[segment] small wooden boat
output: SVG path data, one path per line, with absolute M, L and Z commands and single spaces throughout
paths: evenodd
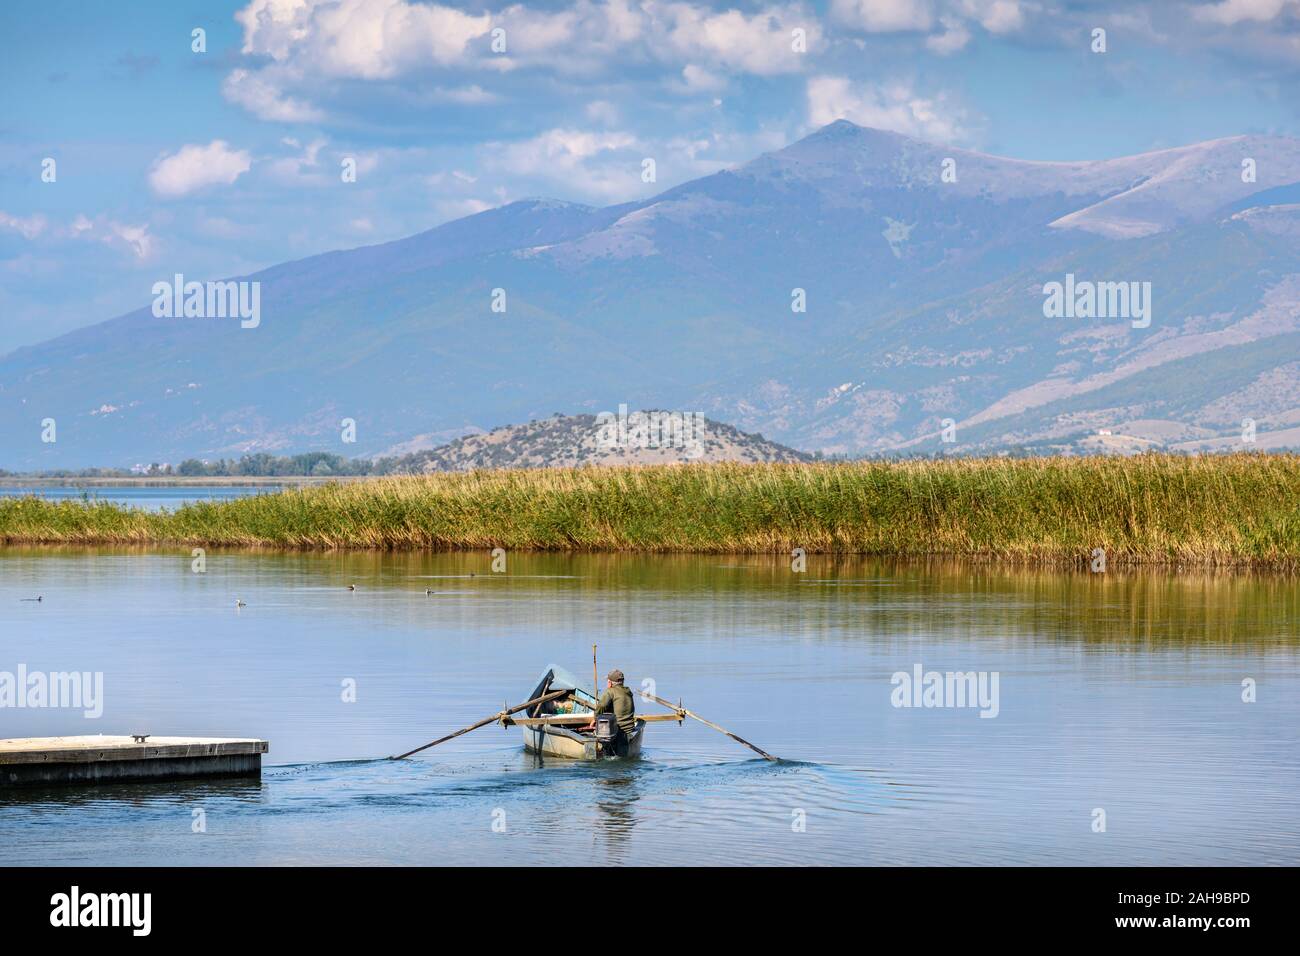
M 494 723 L 506 728 L 514 724 L 521 728 L 526 749 L 539 755 L 586 760 L 640 757 L 647 722 L 672 721 L 680 724 L 688 718 L 706 725 L 754 751 L 771 762 L 778 759 L 750 742 L 683 707 L 646 691 L 640 695 L 642 700 L 653 702 L 667 709 L 669 713 L 638 715 L 631 735 L 619 732 L 611 714 L 595 715 L 598 698 L 580 685 L 571 673 L 553 664 L 546 669 L 525 702 L 512 706 L 421 746 L 389 758 L 400 760 Z M 593 678 L 596 673 L 596 647 L 592 645 Z
M 599 740 L 594 732 L 586 727 L 594 720 L 594 710 L 597 700 L 589 691 L 579 685 L 571 673 L 553 664 L 544 672 L 527 700 L 542 698 L 559 691 L 569 691 L 567 696 L 540 702 L 527 709 L 526 716 L 510 718 L 510 722 L 519 725 L 527 751 L 544 755 L 571 759 L 634 758 L 640 756 L 646 723 L 645 719 L 637 719 L 635 732 L 619 741 L 616 747 Z

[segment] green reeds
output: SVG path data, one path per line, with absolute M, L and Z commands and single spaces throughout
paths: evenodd
M 902 556 L 951 555 L 1020 562 L 1083 563 L 1096 548 L 1104 548 L 1108 564 L 1228 565 L 1300 568 L 1300 456 L 1252 454 L 1187 457 L 1152 454 L 1126 458 L 967 459 L 836 464 L 735 464 L 469 472 L 327 484 L 216 503 L 198 503 L 158 514 L 102 503 L 0 497 L 0 542 L 131 543 L 270 546 L 288 548 L 473 549 L 483 548 L 674 552 L 836 552 Z

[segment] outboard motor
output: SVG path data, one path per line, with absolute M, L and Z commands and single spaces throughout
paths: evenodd
M 603 752 L 608 754 L 614 752 L 614 746 L 620 734 L 620 728 L 613 713 L 607 712 L 597 715 L 594 735 Z

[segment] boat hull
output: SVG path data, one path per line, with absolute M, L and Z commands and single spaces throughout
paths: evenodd
M 601 754 L 594 737 L 586 736 L 562 726 L 521 726 L 525 748 L 531 752 L 558 758 L 581 760 L 632 758 L 640 756 L 646 723 L 638 720 L 636 731 L 631 735 L 624 755 Z

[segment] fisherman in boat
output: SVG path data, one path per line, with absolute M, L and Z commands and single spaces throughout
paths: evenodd
M 607 676 L 607 687 L 598 700 L 588 730 L 594 729 L 597 714 L 612 712 L 619 727 L 620 734 L 614 745 L 615 752 L 621 753 L 636 731 L 635 703 L 633 694 L 624 684 L 625 679 L 621 670 L 613 669 Z

